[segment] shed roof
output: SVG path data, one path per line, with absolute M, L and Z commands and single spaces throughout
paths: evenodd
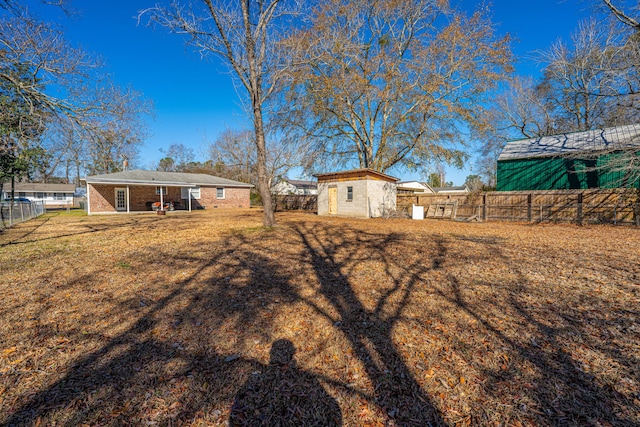
M 399 181 L 399 179 L 368 168 L 362 168 L 360 169 L 356 169 L 338 172 L 318 174 L 314 175 L 319 181 L 339 180 L 360 179 L 368 178 L 395 182 Z
M 197 186 L 202 185 L 232 187 L 253 187 L 253 185 L 237 181 L 206 174 L 183 173 L 139 170 L 129 170 L 126 171 L 100 175 L 89 176 L 83 179 L 85 182 L 92 184 L 122 184 L 176 186 Z
M 586 131 L 510 141 L 505 146 L 497 161 L 529 158 L 563 156 L 587 152 L 610 151 L 636 147 L 640 148 L 640 124 L 629 125 L 598 129 Z

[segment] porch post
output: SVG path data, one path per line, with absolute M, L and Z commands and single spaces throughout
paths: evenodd
M 161 205 L 160 206 L 160 210 L 164 211 L 163 193 L 163 186 L 160 186 L 160 201 Z
M 191 199 L 191 195 L 192 189 L 190 186 L 188 189 L 188 200 L 189 212 L 191 212 L 192 208 Z
M 130 192 L 129 185 L 126 186 L 127 204 L 127 213 L 130 213 Z
M 86 186 L 86 201 L 87 211 L 87 215 L 91 215 L 90 200 L 90 185 L 92 184 L 87 183 Z M 44 200 L 43 199 L 43 204 L 47 203 Z

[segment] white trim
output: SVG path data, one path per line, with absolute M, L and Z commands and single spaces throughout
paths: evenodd
M 126 197 L 127 213 L 130 213 L 130 190 L 129 185 L 127 185 L 126 190 Z
M 90 192 L 89 186 L 91 185 L 92 189 L 93 187 L 93 185 L 92 184 L 87 184 L 86 196 L 87 200 L 86 199 L 87 207 L 87 215 L 91 215 L 91 211 Z

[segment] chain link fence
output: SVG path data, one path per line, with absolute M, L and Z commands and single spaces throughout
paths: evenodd
M 46 211 L 43 201 L 34 201 L 30 202 L 4 202 L 0 203 L 0 230 L 10 227 L 14 225 L 37 217 L 45 213 Z

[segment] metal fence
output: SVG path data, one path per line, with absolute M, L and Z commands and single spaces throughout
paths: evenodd
M 14 225 L 37 217 L 45 213 L 46 210 L 43 201 L 34 201 L 30 202 L 6 202 L 0 203 L 0 229 L 8 228 Z

